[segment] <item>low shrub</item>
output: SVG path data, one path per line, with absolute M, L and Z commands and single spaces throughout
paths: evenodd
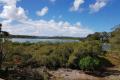
M 84 56 L 86 57 L 81 58 L 79 62 L 79 66 L 81 70 L 88 71 L 93 71 L 99 69 L 97 68 L 101 68 L 100 67 L 101 62 L 98 58 L 89 56 Z

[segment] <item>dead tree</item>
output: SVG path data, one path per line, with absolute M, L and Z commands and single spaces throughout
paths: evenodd
M 2 31 L 2 24 L 0 22 L 0 70 L 2 65 L 3 59 L 3 44 L 5 40 L 3 39 L 5 38 L 10 35 L 9 34 L 9 33 L 5 31 Z
M 0 70 L 1 68 L 3 57 L 3 51 L 2 38 L 2 28 L 1 30 L 2 24 L 0 24 Z

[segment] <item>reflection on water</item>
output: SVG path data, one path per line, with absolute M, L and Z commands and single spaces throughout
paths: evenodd
M 14 42 L 21 42 L 19 43 L 28 42 L 32 43 L 43 42 L 53 42 L 51 43 L 60 42 L 79 42 L 79 40 L 75 40 L 65 39 L 32 39 L 20 38 L 12 38 L 11 41 Z

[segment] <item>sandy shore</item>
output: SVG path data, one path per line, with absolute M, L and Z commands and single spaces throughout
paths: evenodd
M 120 72 L 119 71 L 115 73 L 114 71 L 112 75 L 112 71 L 111 73 L 107 72 L 106 72 L 104 77 L 101 77 L 90 75 L 87 74 L 82 71 L 78 70 L 64 69 L 59 69 L 55 71 L 49 71 L 49 73 L 53 75 L 51 79 L 52 80 L 120 80 Z

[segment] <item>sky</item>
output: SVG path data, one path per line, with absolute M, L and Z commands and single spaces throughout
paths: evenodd
M 11 34 L 26 35 L 45 36 L 63 36 L 80 37 L 84 37 L 95 32 L 100 32 L 107 31 L 107 32 L 111 31 L 111 28 L 118 24 L 120 24 L 120 0 L 0 0 L 0 23 L 4 24 L 3 25 L 3 30 L 7 31 Z

